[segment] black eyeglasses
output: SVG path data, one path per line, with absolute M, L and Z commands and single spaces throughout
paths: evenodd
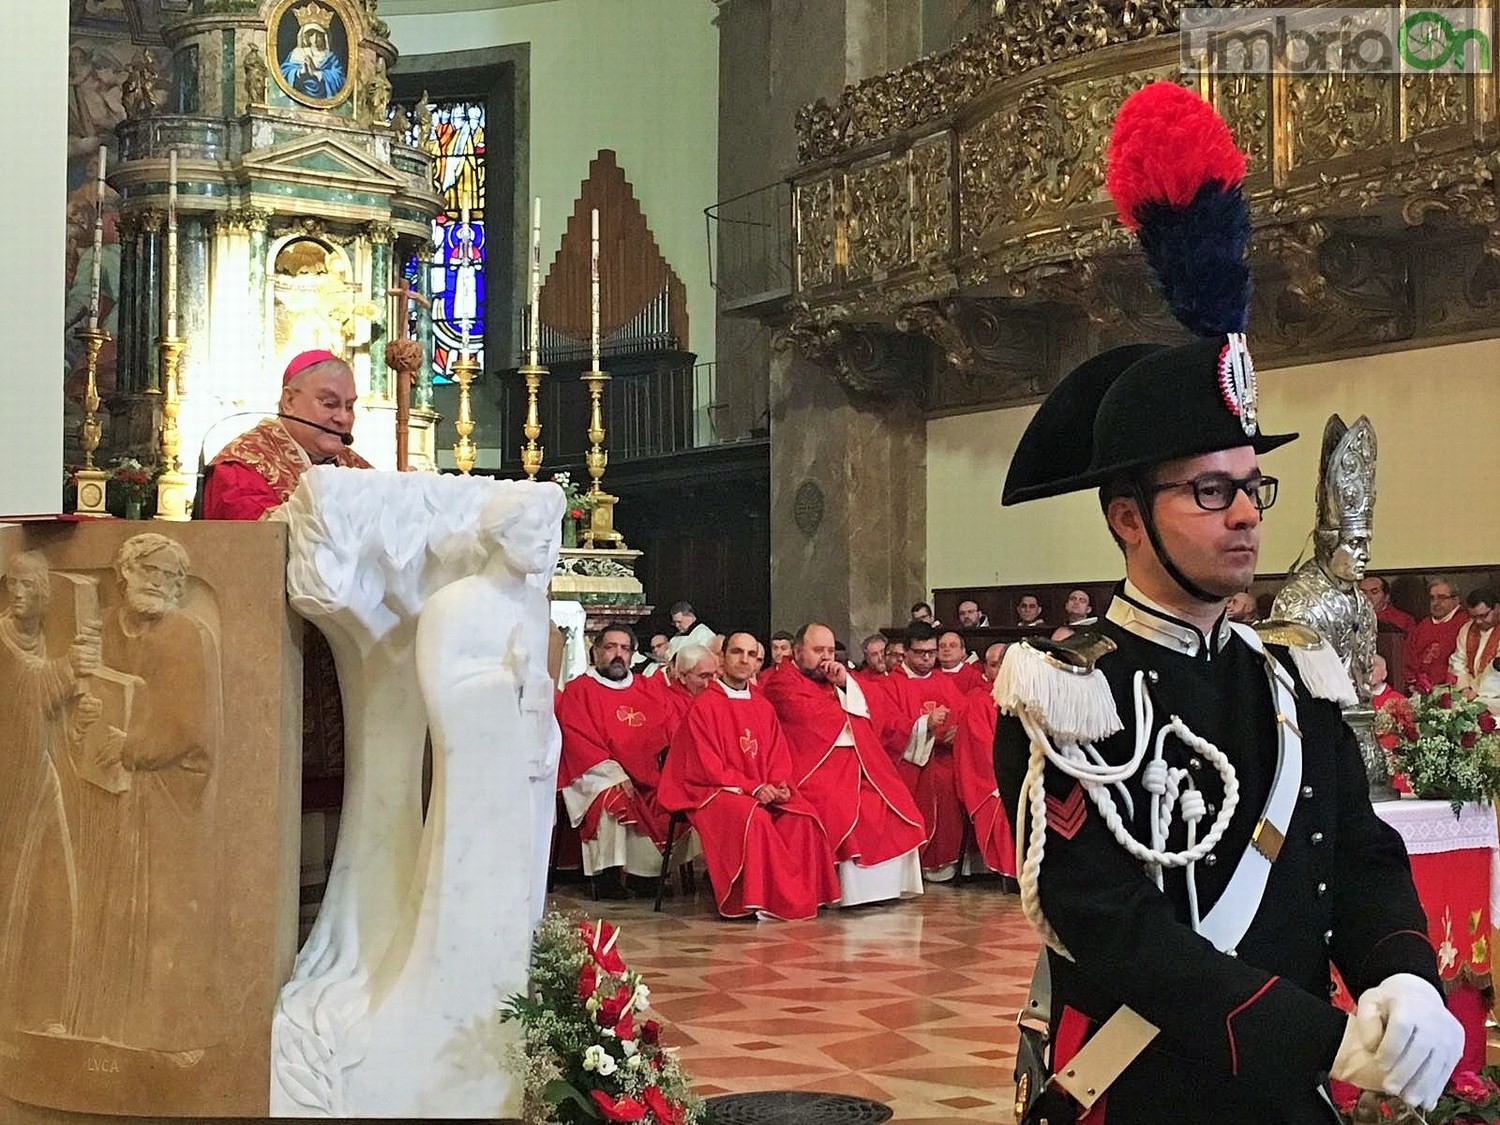
M 1155 483 L 1148 489 L 1152 495 L 1175 488 L 1190 487 L 1193 491 L 1195 502 L 1202 509 L 1208 511 L 1222 511 L 1231 507 L 1237 494 L 1243 491 L 1260 512 L 1274 506 L 1279 484 L 1277 478 L 1259 475 L 1243 478 L 1235 478 L 1223 473 L 1207 473 L 1189 480 Z

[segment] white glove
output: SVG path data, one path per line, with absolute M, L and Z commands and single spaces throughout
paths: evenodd
M 1386 1028 L 1372 1005 L 1349 1016 L 1342 1041 L 1330 1072 L 1331 1077 L 1363 1089 L 1379 1090 L 1383 1087 L 1385 1072 L 1376 1064 L 1375 1054 Z
M 1377 1019 L 1385 1028 L 1374 1051 L 1374 1067 L 1384 1076 L 1379 1088 L 1389 1095 L 1398 1096 L 1409 1105 L 1430 1109 L 1434 1108 L 1463 1052 L 1465 1035 L 1461 1024 L 1447 1009 L 1441 995 L 1427 982 L 1411 974 L 1394 974 L 1360 996 L 1355 1019 L 1364 1029 Z M 1361 1042 L 1369 1042 L 1362 1031 Z

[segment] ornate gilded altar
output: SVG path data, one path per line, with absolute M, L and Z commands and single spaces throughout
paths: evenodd
M 1251 317 L 1255 355 L 1262 366 L 1495 333 L 1500 327 L 1500 210 L 1494 190 L 1500 108 L 1494 76 L 1450 73 L 1184 75 L 1175 0 L 1035 0 L 1001 6 L 1001 14 L 949 50 L 845 88 L 835 105 L 818 100 L 798 114 L 800 165 L 792 175 L 794 246 L 790 307 L 770 314 L 789 342 L 832 369 L 848 389 L 868 395 L 916 394 L 929 408 L 951 408 L 1034 399 L 1078 360 L 1114 343 L 1180 335 L 1154 294 L 1103 194 L 1103 142 L 1122 98 L 1154 78 L 1188 82 L 1214 103 L 1252 159 L 1245 189 L 1253 208 L 1256 291 Z
M 117 391 L 109 403 L 108 452 L 155 460 L 166 392 L 157 354 L 162 331 L 164 274 L 175 265 L 181 355 L 178 386 L 181 461 L 190 474 L 205 443 L 210 453 L 256 420 L 231 414 L 274 410 L 285 360 L 304 348 L 326 348 L 350 360 L 361 392 L 357 445 L 377 466 L 394 466 L 396 401 L 384 354 L 386 341 L 407 335 L 408 325 L 395 323 L 388 294 L 407 258 L 431 253 L 432 219 L 444 206 L 432 186 L 432 155 L 409 146 L 385 122 L 390 85 L 385 73 L 398 56 L 370 0 L 208 0 L 162 28 L 171 59 L 167 99 L 143 96 L 116 130 L 119 151 L 108 181 L 121 194 Z M 425 356 L 411 401 L 413 464 L 429 468 L 434 462 L 430 324 L 419 306 L 412 326 Z M 178 169 L 175 214 L 181 242 L 175 253 L 163 242 L 169 158 L 175 151 Z

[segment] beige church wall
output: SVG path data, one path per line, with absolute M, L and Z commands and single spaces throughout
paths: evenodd
M 1375 425 L 1379 442 L 1378 498 L 1372 565 L 1377 568 L 1415 568 L 1485 564 L 1500 560 L 1500 518 L 1496 518 L 1493 421 L 1500 406 L 1500 340 L 1485 340 L 1261 372 L 1262 423 L 1271 432 L 1297 430 L 1303 438 L 1262 458 L 1263 469 L 1281 479 L 1281 494 L 1265 525 L 1259 571 L 1268 575 L 1288 570 L 1302 549 L 1314 517 L 1314 492 L 1322 429 L 1329 414 L 1339 412 L 1348 422 L 1364 412 Z M 998 499 L 1012 454 L 1035 406 L 935 418 L 927 425 L 927 575 L 929 588 L 1019 583 L 1111 580 L 1121 573 L 1121 559 L 1104 527 L 1094 491 L 1002 509 Z
M 24 93 L 24 111 L 8 115 L 6 172 L 0 178 L 0 237 L 16 278 L 0 305 L 0 336 L 6 341 L 7 363 L 0 406 L 0 514 L 29 514 L 60 511 L 63 473 L 61 372 L 64 363 L 61 330 L 63 324 L 67 137 L 62 126 L 68 114 L 68 4 L 0 4 L 0 67 L 11 90 Z
M 712 4 L 703 0 L 552 0 L 488 10 L 411 14 L 421 3 L 388 3 L 380 9 L 390 25 L 392 40 L 404 55 L 420 55 L 529 43 L 530 61 L 530 194 L 542 197 L 544 269 L 556 251 L 589 163 L 600 149 L 614 149 L 664 255 L 687 287 L 690 346 L 703 363 L 715 357 L 715 301 L 710 282 L 703 210 L 717 200 L 718 37 Z

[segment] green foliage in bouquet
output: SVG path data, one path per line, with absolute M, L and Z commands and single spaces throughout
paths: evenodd
M 1409 700 L 1393 699 L 1376 713 L 1375 728 L 1377 742 L 1387 751 L 1394 769 L 1406 775 L 1416 797 L 1451 800 L 1456 815 L 1464 803 L 1493 800 L 1500 795 L 1500 736 L 1495 718 L 1481 702 L 1465 699 L 1448 685 L 1439 685 L 1412 695 Z
M 698 1125 L 703 1119 L 702 1106 L 672 1050 L 663 1047 L 658 1022 L 643 1016 L 649 1006 L 649 989 L 638 974 L 630 971 L 615 948 L 618 933 L 610 923 L 552 911 L 544 917 L 533 944 L 529 994 L 512 996 L 501 1009 L 501 1020 L 519 1022 L 524 1037 L 513 1063 L 523 1080 L 527 1125 L 581 1125 L 592 1122 L 641 1122 L 647 1125 Z

